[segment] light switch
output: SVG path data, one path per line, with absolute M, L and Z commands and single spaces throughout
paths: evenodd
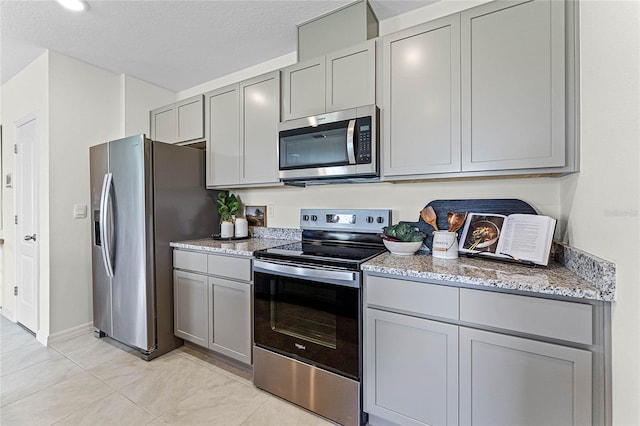
M 76 218 L 86 218 L 87 216 L 87 205 L 77 204 L 75 206 L 74 204 L 73 217 Z

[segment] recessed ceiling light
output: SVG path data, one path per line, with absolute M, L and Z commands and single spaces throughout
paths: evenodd
M 56 0 L 57 2 L 66 8 L 73 11 L 82 11 L 89 8 L 86 2 L 82 0 Z

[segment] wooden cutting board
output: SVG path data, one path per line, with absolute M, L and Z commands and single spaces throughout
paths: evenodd
M 480 213 L 501 214 L 506 216 L 512 214 L 537 214 L 536 210 L 529 204 L 519 199 L 460 199 L 456 200 L 433 200 L 424 207 L 431 206 L 437 214 L 437 225 L 440 230 L 448 230 L 447 213 L 452 212 L 462 213 L 466 212 Z M 400 223 L 406 223 L 416 227 L 427 235 L 424 244 L 431 249 L 434 229 L 431 225 L 426 223 L 420 216 L 419 211 L 417 212 L 418 222 L 401 221 Z

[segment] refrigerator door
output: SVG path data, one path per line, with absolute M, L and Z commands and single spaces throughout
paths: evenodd
M 104 247 L 102 243 L 102 232 L 100 219 L 102 200 L 103 202 L 102 191 L 104 179 L 108 172 L 108 143 L 90 147 L 90 176 L 91 198 L 92 238 L 92 266 L 93 288 L 93 307 L 94 327 L 103 332 L 110 335 L 112 331 L 111 314 L 111 280 L 107 275 L 104 262 Z
M 151 166 L 151 144 L 141 135 L 116 140 L 109 143 L 109 171 L 112 175 L 112 184 L 108 194 L 109 198 L 108 203 L 112 216 L 107 222 L 113 226 L 107 232 L 110 240 L 108 245 L 113 261 L 112 296 L 112 338 L 150 353 L 154 349 L 156 342 L 154 317 L 155 313 L 153 286 L 154 281 L 153 272 L 152 233 L 153 228 Z

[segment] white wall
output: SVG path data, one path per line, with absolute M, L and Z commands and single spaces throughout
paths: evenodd
M 581 154 L 582 172 L 561 180 L 562 217 L 568 220 L 566 237 L 572 245 L 616 263 L 617 271 L 616 301 L 612 308 L 613 425 L 640 425 L 640 156 L 640 3 L 636 1 L 584 1 L 580 3 L 581 35 Z
M 38 113 L 39 133 L 40 167 L 39 174 L 40 206 L 48 189 L 48 83 L 47 79 L 48 67 L 48 53 L 44 53 L 30 64 L 20 73 L 1 86 L 1 112 L 0 120 L 3 125 L 3 145 L 2 149 L 3 175 L 9 174 L 15 177 L 15 160 L 13 151 L 14 139 L 14 123 L 28 115 Z M 2 273 L 0 281 L 0 292 L 2 299 L 2 314 L 15 321 L 15 303 L 13 294 L 14 280 L 14 256 L 15 242 L 13 222 L 15 193 L 13 188 L 5 188 L 3 176 L 1 188 L 3 192 L 3 228 L 0 234 L 5 240 L 4 245 L 0 245 L 2 253 Z M 40 307 L 39 314 L 40 322 L 38 332 L 48 333 L 49 323 L 48 294 L 48 261 L 47 256 L 40 254 Z M 45 207 L 39 213 L 39 232 L 41 236 L 48 231 L 48 212 Z M 41 254 L 47 250 L 46 242 L 40 239 Z
M 531 204 L 538 212 L 554 217 L 560 217 L 559 181 L 551 178 L 537 178 L 535 179 L 490 179 L 455 181 L 439 181 L 419 183 L 385 183 L 312 186 L 305 188 L 291 187 L 234 191 L 245 205 L 267 205 L 267 225 L 277 227 L 299 227 L 299 208 L 370 208 L 393 209 L 393 221 L 418 221 L 419 211 L 430 201 L 437 199 L 496 198 L 519 198 Z
M 50 171 L 49 175 L 50 189 L 50 262 L 51 334 L 84 324 L 92 322 L 91 229 L 90 211 L 84 219 L 73 219 L 73 204 L 90 205 L 89 170 L 89 147 L 121 136 L 121 79 L 118 75 L 56 53 L 50 52 Z
M 121 136 L 130 136 L 143 133 L 149 136 L 150 128 L 150 120 L 149 111 L 154 109 L 172 103 L 176 100 L 176 93 L 127 75 L 122 75 L 122 89 L 124 102 L 123 109 L 123 116 L 124 130 Z

